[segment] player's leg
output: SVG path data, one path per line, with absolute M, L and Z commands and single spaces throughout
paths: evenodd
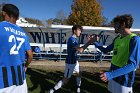
M 77 93 L 80 93 L 81 80 L 81 77 L 80 68 L 78 60 L 74 69 L 74 72 L 72 72 L 76 74 L 76 78 L 77 88 Z
M 55 93 L 53 92 L 61 88 L 63 84 L 63 80 L 61 80 L 54 86 L 55 87 L 51 89 L 47 92 L 50 93 Z
M 49 93 L 53 93 L 54 91 L 59 89 L 64 85 L 68 83 L 69 79 L 73 73 L 75 65 L 76 64 L 68 64 L 66 63 L 64 75 L 64 78 L 57 83 L 54 87 L 54 88 L 49 91 Z
M 65 77 L 57 83 L 52 90 L 51 88 L 51 91 L 54 91 L 49 93 L 53 93 L 53 92 L 61 88 L 62 86 L 67 84 L 69 80 L 70 79 Z

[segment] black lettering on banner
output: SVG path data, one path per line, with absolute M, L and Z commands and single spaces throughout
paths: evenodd
M 43 32 L 43 34 L 40 32 L 29 32 L 31 37 L 29 38 L 32 38 L 33 42 L 32 40 L 31 43 L 44 43 L 42 42 L 49 43 L 54 43 L 61 44 L 59 43 L 66 44 L 67 42 L 68 37 L 69 39 L 68 33 L 62 33 L 60 36 L 60 33 L 48 32 Z M 99 42 L 100 42 L 104 45 L 106 45 L 107 39 L 108 39 L 110 35 L 106 35 L 105 36 L 104 31 L 100 31 L 102 32 L 99 32 L 98 36 L 101 38 L 99 38 Z M 86 37 L 89 35 L 86 33 L 83 34 L 82 33 L 79 39 L 79 43 L 82 44 L 86 43 L 87 42 Z M 45 39 L 43 42 L 43 37 L 43 35 Z M 61 43 L 60 41 L 61 39 Z
M 41 43 L 41 39 L 43 38 L 41 32 L 29 32 L 32 37 L 34 41 L 34 43 Z

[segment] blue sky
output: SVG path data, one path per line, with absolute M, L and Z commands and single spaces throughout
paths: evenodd
M 62 10 L 68 15 L 70 14 L 71 8 L 72 0 L 6 0 L 6 1 L 14 4 L 17 5 L 20 10 L 21 15 L 25 17 L 29 17 L 38 19 L 43 20 L 51 18 L 55 18 L 58 11 Z M 119 15 L 127 13 L 132 14 L 133 18 L 134 16 L 134 21 L 133 28 L 140 28 L 140 13 L 138 12 L 140 9 L 140 0 L 100 0 L 102 5 L 103 9 L 102 11 L 104 16 L 110 21 L 117 15 Z M 0 1 L 4 1 L 5 0 L 0 0 Z

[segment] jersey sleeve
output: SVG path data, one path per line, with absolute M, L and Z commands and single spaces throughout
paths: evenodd
M 113 43 L 106 47 L 106 48 L 102 46 L 99 42 L 96 42 L 94 43 L 95 47 L 96 47 L 104 53 L 106 53 L 112 51 L 114 46 L 114 43 Z
M 106 53 L 112 51 L 114 47 L 114 43 L 116 39 L 116 38 L 120 37 L 118 36 L 116 37 L 115 38 L 111 44 L 106 47 L 103 47 L 99 42 L 95 42 L 93 43 L 95 46 L 96 47 L 101 51 L 104 53 Z

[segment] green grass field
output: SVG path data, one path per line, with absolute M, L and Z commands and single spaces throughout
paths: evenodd
M 27 71 L 27 79 L 28 89 L 29 93 L 47 93 L 48 90 L 54 86 L 56 82 L 58 82 L 61 78 L 62 80 L 63 75 L 63 71 L 45 70 L 33 68 L 29 68 Z M 107 90 L 107 83 L 102 82 L 99 78 L 99 75 L 95 72 L 99 72 L 100 70 L 100 68 L 99 68 L 97 69 L 95 70 L 97 71 L 90 73 L 92 72 L 83 71 L 82 74 L 82 78 L 81 93 L 110 93 Z M 69 83 L 68 84 L 57 91 L 54 93 L 77 93 L 75 92 L 76 88 L 76 80 L 74 75 L 73 75 Z M 138 70 L 136 75 L 134 87 L 134 93 L 140 93 L 140 70 Z

